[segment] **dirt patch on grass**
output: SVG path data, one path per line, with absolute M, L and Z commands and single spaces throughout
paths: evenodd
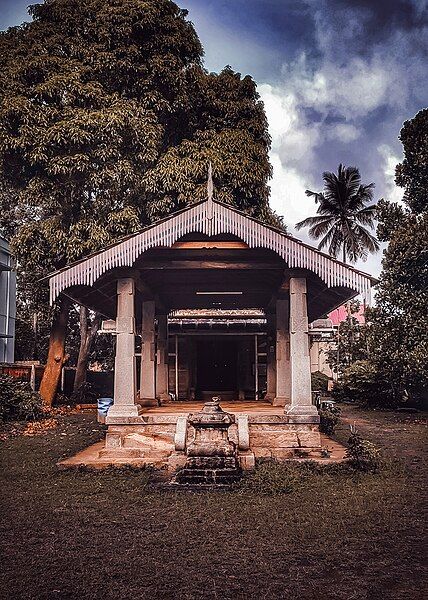
M 42 435 L 13 437 L 2 442 L 2 502 L 1 541 L 3 558 L 2 598 L 33 599 L 200 599 L 298 598 L 304 600 L 424 599 L 423 497 L 426 490 L 426 453 L 422 451 L 426 442 L 426 426 L 419 415 L 362 412 L 346 406 L 337 439 L 344 441 L 349 436 L 348 423 L 360 417 L 360 433 L 382 446 L 387 463 L 379 474 L 359 475 L 344 467 L 316 469 L 310 474 L 297 472 L 290 493 L 269 496 L 254 490 L 221 493 L 179 493 L 152 486 L 150 472 L 129 470 L 97 472 L 60 471 L 55 462 L 103 438 L 103 428 L 94 422 L 94 415 L 76 414 L 57 417 L 58 426 Z
M 355 425 L 362 435 L 379 445 L 382 449 L 385 457 L 393 459 L 404 459 L 408 467 L 414 462 L 426 464 L 427 458 L 428 421 L 426 412 L 409 413 L 390 411 L 368 411 L 352 405 L 341 405 L 342 414 L 340 424 L 336 431 L 336 438 L 343 443 L 348 439 L 350 431 L 350 425 Z

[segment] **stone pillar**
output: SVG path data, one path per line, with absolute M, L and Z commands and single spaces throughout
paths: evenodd
M 132 278 L 118 279 L 117 287 L 116 345 L 114 384 L 114 404 L 109 408 L 107 419 L 114 417 L 117 423 L 117 418 L 138 416 L 142 408 L 135 404 L 136 396 L 136 369 L 135 346 L 135 320 L 134 313 L 135 291 L 135 284 Z
M 311 376 L 307 309 L 306 278 L 290 278 L 290 351 L 291 373 L 291 404 L 286 410 L 290 422 L 299 423 L 314 423 L 319 422 L 317 408 L 312 404 L 311 389 Z
M 141 353 L 140 392 L 139 390 L 140 403 L 144 406 L 154 406 L 158 404 L 156 399 L 155 386 L 155 301 L 143 301 L 142 306 L 142 328 Z
M 276 300 L 276 395 L 273 401 L 273 405 L 278 406 L 284 406 L 290 404 L 290 358 L 289 335 L 289 298 L 281 297 Z
M 168 402 L 170 399 L 168 392 L 168 343 L 167 320 L 167 314 L 162 314 L 157 317 L 158 326 L 157 331 L 157 350 L 156 373 L 156 397 L 163 403 Z
M 238 398 L 241 402 L 250 397 L 254 386 L 254 376 L 251 367 L 254 354 L 254 344 L 251 336 L 243 336 L 239 338 L 238 349 Z
M 273 403 L 276 396 L 276 358 L 275 354 L 276 338 L 276 334 L 275 315 L 271 314 L 267 314 L 267 392 L 265 398 L 266 401 Z

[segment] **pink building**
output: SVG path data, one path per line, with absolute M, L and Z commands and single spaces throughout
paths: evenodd
M 342 322 L 346 319 L 348 313 L 347 310 L 346 305 L 342 305 L 337 308 L 328 314 L 328 318 L 332 321 L 332 326 L 336 327 Z M 364 310 L 366 309 L 362 303 L 358 312 L 352 314 L 361 324 L 365 323 Z

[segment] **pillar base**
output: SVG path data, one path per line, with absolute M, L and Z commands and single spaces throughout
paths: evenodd
M 290 399 L 285 397 L 277 396 L 273 398 L 271 402 L 273 406 L 285 406 L 290 404 Z
M 147 407 L 148 406 L 159 406 L 159 401 L 155 398 L 140 398 L 139 401 L 140 405 L 143 406 Z
M 121 418 L 138 417 L 142 412 L 142 407 L 138 404 L 127 404 L 123 405 L 119 404 L 114 404 L 109 408 L 106 420 L 107 425 L 110 418 L 118 419 L 116 418 Z
M 168 404 L 172 402 L 171 398 L 169 394 L 165 393 L 166 394 L 160 394 L 158 398 L 158 402 L 162 405 Z
M 319 423 L 320 421 L 319 415 L 316 407 L 311 404 L 306 405 L 287 405 L 285 412 L 288 418 L 289 423 Z

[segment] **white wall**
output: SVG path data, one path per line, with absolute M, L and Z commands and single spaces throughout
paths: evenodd
M 9 251 L 9 246 L 5 239 L 0 237 L 0 362 L 6 362 L 10 363 L 14 362 L 14 342 L 15 330 L 16 308 L 16 276 L 15 271 L 8 269 L 13 266 L 12 258 Z
M 327 362 L 327 358 L 326 353 L 330 346 L 330 342 L 324 341 L 313 341 L 310 348 L 311 368 L 312 373 L 319 371 L 329 377 L 333 377 L 332 371 Z

